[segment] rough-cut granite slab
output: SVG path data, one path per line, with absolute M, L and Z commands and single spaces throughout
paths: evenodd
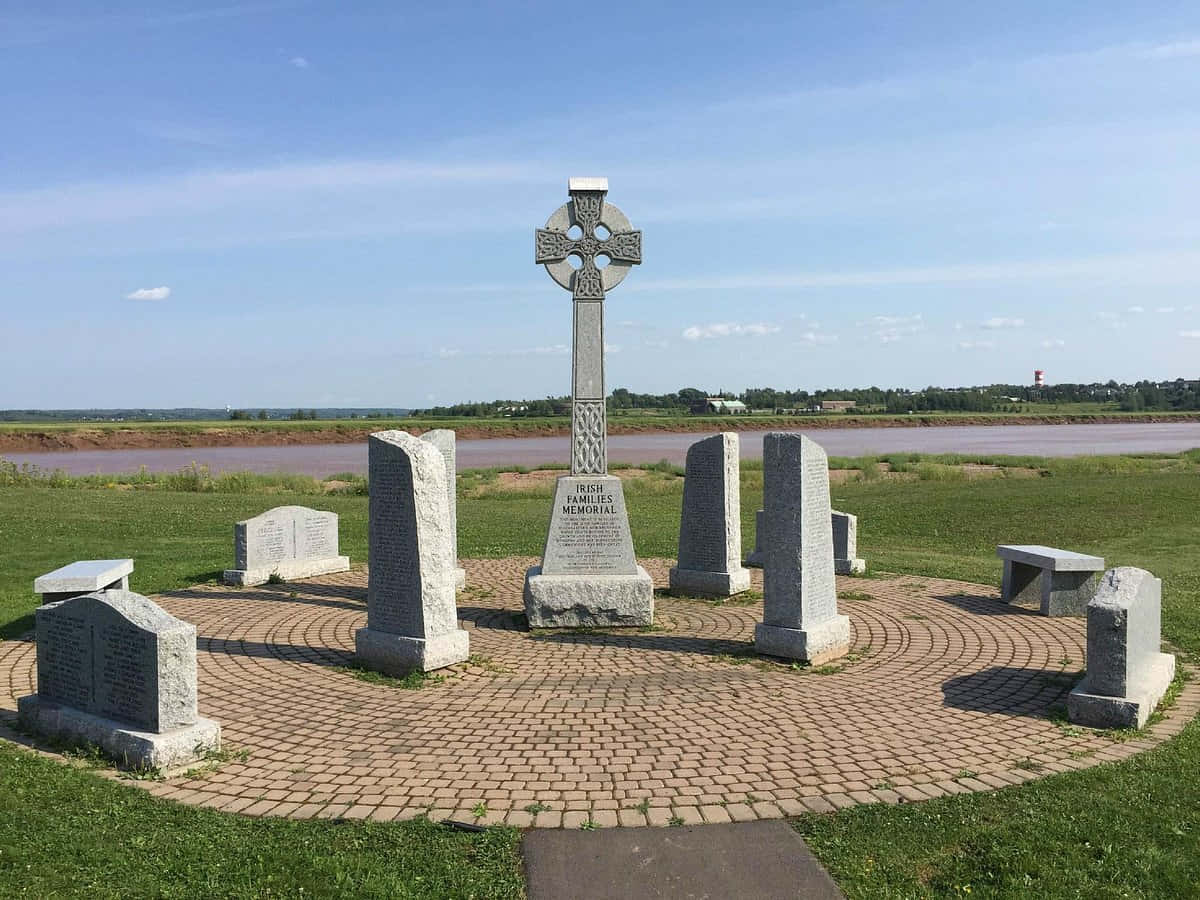
M 1085 677 L 1068 695 L 1068 715 L 1071 721 L 1090 727 L 1107 728 L 1142 727 L 1169 687 L 1175 675 L 1175 656 L 1161 652 L 1161 580 L 1144 570 L 1121 566 L 1105 572 L 1097 591 L 1087 608 L 1087 666 Z
M 444 456 L 435 446 L 400 430 L 373 433 L 369 439 L 369 546 L 367 627 L 356 631 L 356 657 L 369 668 L 396 676 L 415 670 L 427 671 L 465 660 L 469 654 L 469 634 L 458 627 L 451 522 L 449 514 Z

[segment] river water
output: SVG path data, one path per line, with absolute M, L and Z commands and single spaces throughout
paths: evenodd
M 1171 452 L 1200 447 L 1200 422 L 1170 423 L 972 426 L 822 429 L 806 432 L 832 455 L 853 456 L 872 453 L 913 452 L 1060 456 L 1150 452 Z M 75 474 L 132 472 L 144 466 L 151 471 L 174 471 L 195 462 L 214 471 L 291 472 L 323 477 L 340 472 L 367 472 L 367 443 L 352 444 L 68 451 L 3 454 L 7 460 Z M 533 466 L 570 460 L 568 437 L 465 439 L 458 443 L 457 463 L 460 469 L 507 465 Z M 682 464 L 690 444 L 706 435 L 699 433 L 654 433 L 609 436 L 610 461 L 639 463 L 666 460 Z M 740 432 L 742 458 L 761 459 L 763 431 Z

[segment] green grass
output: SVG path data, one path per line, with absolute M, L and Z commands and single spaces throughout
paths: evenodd
M 0 743 L 0 895 L 38 897 L 312 897 L 501 898 L 523 896 L 517 831 L 503 827 L 469 835 L 425 820 L 387 824 L 247 818 L 161 801 L 141 791 Z
M 387 826 L 247 820 L 153 800 L 138 791 L 0 745 L 0 894 L 20 887 L 40 896 L 73 892 L 177 895 L 343 893 L 409 896 L 513 896 L 520 890 L 514 833 L 454 834 L 421 822 Z M 1002 792 L 802 818 L 797 826 L 850 896 L 1171 897 L 1200 894 L 1200 725 L 1192 722 L 1179 738 L 1126 762 L 1048 778 Z M 997 584 L 1001 569 L 993 550 L 998 542 L 1038 542 L 1103 555 L 1110 565 L 1141 565 L 1164 579 L 1164 634 L 1185 654 L 1200 654 L 1200 453 L 1173 456 L 1011 461 L 1013 467 L 1039 469 L 1044 477 L 969 479 L 861 479 L 833 486 L 834 506 L 859 516 L 859 550 L 872 569 Z M 135 556 L 134 589 L 150 594 L 212 578 L 232 560 L 232 522 L 289 501 L 338 511 L 343 549 L 358 564 L 366 553 L 366 497 L 125 490 L 36 486 L 0 487 L 0 623 L 9 637 L 31 626 L 33 577 L 76 558 Z M 458 508 L 462 556 L 539 555 L 548 521 L 547 498 L 516 491 L 463 492 Z M 674 556 L 683 480 L 666 470 L 626 481 L 626 495 L 639 556 Z M 761 505 L 761 467 L 746 466 L 742 475 L 744 540 L 752 546 L 754 510 Z M 952 458 L 904 457 L 898 465 L 954 465 Z

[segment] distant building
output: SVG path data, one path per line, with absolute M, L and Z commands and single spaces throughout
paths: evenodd
M 856 408 L 856 401 L 852 400 L 822 400 L 820 406 L 822 412 L 845 412 Z
M 749 414 L 749 409 L 743 402 L 736 400 L 727 400 L 723 398 L 705 398 L 705 402 L 693 412 L 716 414 L 745 415 Z

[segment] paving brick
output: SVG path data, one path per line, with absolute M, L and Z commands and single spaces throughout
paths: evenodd
M 474 804 L 487 802 L 485 821 L 535 828 L 577 827 L 583 821 L 664 826 L 676 815 L 688 823 L 759 818 L 997 788 L 1142 752 L 1180 730 L 1200 709 L 1200 678 L 1186 684 L 1174 710 L 1145 737 L 1116 746 L 1101 735 L 1067 736 L 1043 712 L 1063 702 L 1070 686 L 1046 679 L 988 674 L 1059 669 L 1053 660 L 1085 658 L 1085 621 L 1078 617 L 1044 618 L 999 603 L 995 588 L 913 576 L 870 584 L 871 599 L 852 603 L 853 644 L 873 651 L 835 675 L 812 676 L 771 661 L 739 666 L 724 655 L 751 642 L 762 604 L 720 605 L 664 596 L 655 600 L 660 633 L 606 632 L 536 641 L 518 629 L 524 571 L 535 559 L 465 560 L 469 583 L 482 591 L 460 597 L 459 612 L 475 653 L 492 665 L 454 665 L 421 691 L 399 691 L 354 679 L 343 670 L 353 658 L 354 631 L 365 623 L 366 575 L 363 569 L 289 584 L 287 590 L 203 585 L 154 597 L 170 613 L 197 625 L 200 712 L 221 722 L 227 743 L 250 754 L 198 779 L 134 783 L 156 796 L 248 815 L 405 820 L 419 815 L 473 821 Z M 35 645 L 0 640 L 0 679 L 8 706 L 35 689 Z M 659 587 L 665 586 L 669 560 L 641 560 Z M 1045 766 L 1038 772 L 1008 767 L 1025 756 Z M 791 721 L 782 711 L 813 711 L 807 721 Z M 537 801 L 554 808 L 534 815 L 523 810 Z M 650 804 L 645 816 L 628 808 L 643 799 Z

